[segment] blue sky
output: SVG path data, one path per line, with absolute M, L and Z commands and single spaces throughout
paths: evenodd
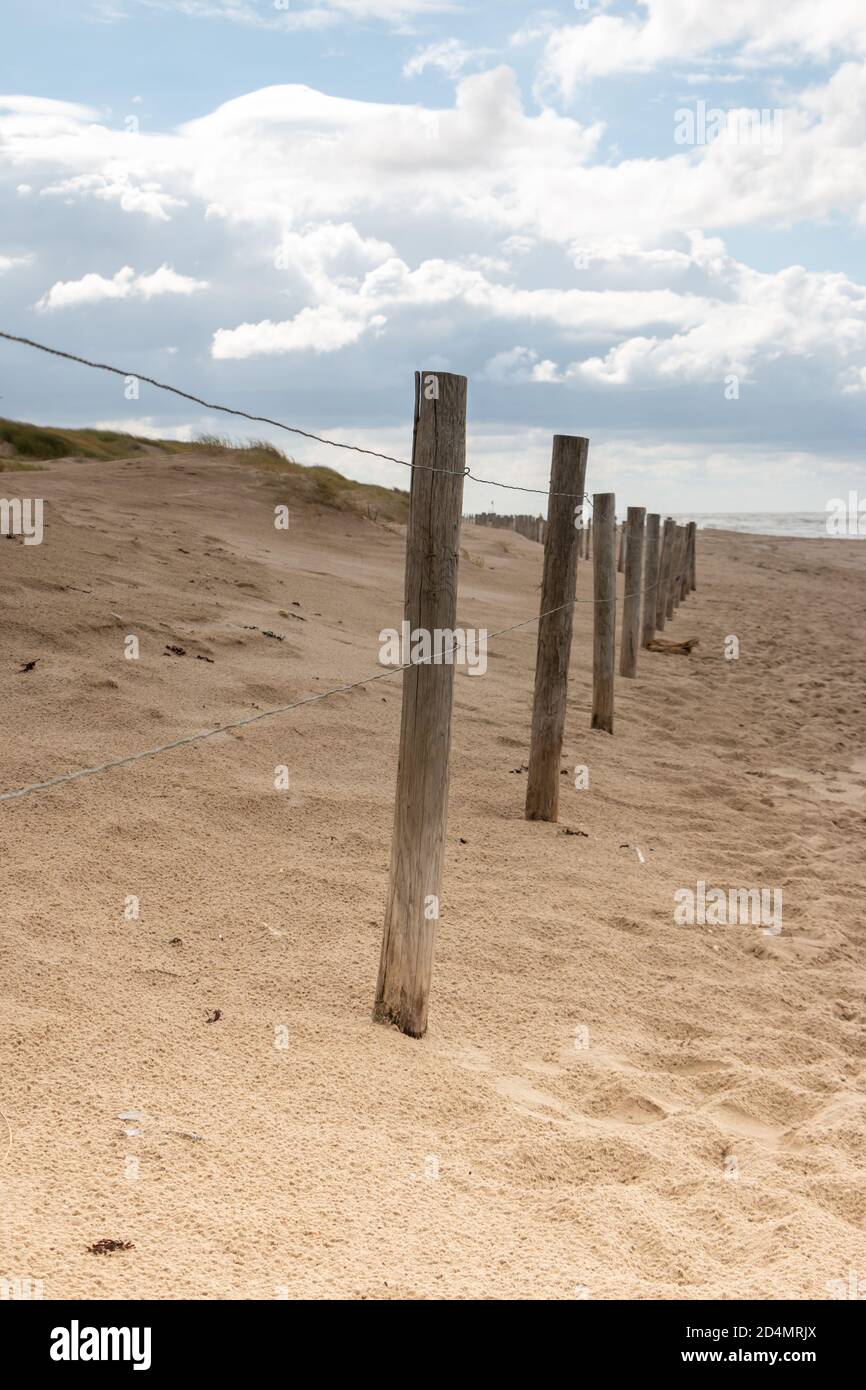
M 407 457 L 415 366 L 465 371 L 470 380 L 470 460 L 478 473 L 544 487 L 553 432 L 590 435 L 589 487 L 656 510 L 814 509 L 866 483 L 862 444 L 866 386 L 866 8 L 860 1 L 648 0 L 644 3 L 452 4 L 423 0 L 68 0 L 4 0 L 0 23 L 0 327 L 175 383 L 195 394 Z M 246 430 L 142 385 L 139 400 L 126 400 L 118 380 L 0 344 L 0 413 L 56 424 L 110 424 L 152 434 Z M 356 477 L 405 487 L 402 469 L 277 436 L 302 462 L 326 462 Z M 489 507 L 491 490 L 471 487 L 467 507 Z M 513 510 L 518 494 L 498 493 L 498 510 Z

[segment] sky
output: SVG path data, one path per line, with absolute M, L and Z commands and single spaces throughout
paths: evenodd
M 677 0 L 460 3 L 450 0 L 2 0 L 0 21 L 0 328 L 170 383 L 206 399 L 409 459 L 415 370 L 446 369 L 469 377 L 468 464 L 482 476 L 544 489 L 554 432 L 590 437 L 587 488 L 654 511 L 824 510 L 830 499 L 866 489 L 866 4 L 861 0 Z M 0 341 L 0 415 L 58 425 L 98 425 L 185 439 L 202 432 L 272 438 L 302 463 L 324 463 L 358 479 L 406 488 L 407 470 L 211 412 L 143 385 L 131 400 L 122 380 Z M 466 510 L 543 511 L 545 498 L 466 483 Z

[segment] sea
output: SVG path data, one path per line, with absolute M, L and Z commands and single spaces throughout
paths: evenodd
M 829 513 L 825 512 L 760 512 L 671 514 L 679 522 L 695 521 L 699 529 L 711 528 L 754 534 L 821 539 L 857 539 L 866 540 L 866 529 L 858 536 L 849 534 L 847 528 L 841 536 L 833 533 L 843 529 L 837 524 L 828 530 Z M 860 527 L 866 527 L 866 517 L 860 517 Z M 852 530 L 856 528 L 858 518 L 852 517 Z

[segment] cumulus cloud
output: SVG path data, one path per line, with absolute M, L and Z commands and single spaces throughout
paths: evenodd
M 356 342 L 368 328 L 381 326 L 385 321 L 383 316 L 374 314 L 367 318 L 354 317 L 335 305 L 303 308 L 291 321 L 246 323 L 231 330 L 218 330 L 213 338 L 212 355 L 218 359 L 235 359 L 305 351 L 321 354 L 331 352 Z
M 602 123 L 524 102 L 514 73 L 506 65 L 462 77 L 445 107 L 346 99 L 294 84 L 252 91 L 172 130 L 131 134 L 108 125 L 104 115 L 73 104 L 26 98 L 0 99 L 0 171 L 43 196 L 9 200 L 17 223 L 5 232 L 7 251 L 34 244 L 43 265 L 48 199 L 61 200 L 65 236 L 95 238 L 103 267 L 107 250 L 126 236 L 131 264 L 166 262 L 154 277 L 123 270 L 54 283 L 38 303 L 42 311 L 162 293 L 169 297 L 157 344 L 180 343 L 186 379 L 194 379 L 206 341 L 191 341 L 182 298 L 206 284 L 180 275 L 156 288 L 194 235 L 200 273 L 219 288 L 194 318 L 196 334 L 205 327 L 216 362 L 291 354 L 319 391 L 322 354 L 345 353 L 353 385 L 374 393 L 422 342 L 424 359 L 484 376 L 485 394 L 517 413 L 524 392 L 562 402 L 568 389 L 602 411 L 615 400 L 618 421 L 629 409 L 629 388 L 669 390 L 738 372 L 746 382 L 772 376 L 779 386 L 773 429 L 785 430 L 785 390 L 799 408 L 784 370 L 819 383 L 826 415 L 853 416 L 864 388 L 863 287 L 848 276 L 786 266 L 783 251 L 760 272 L 750 269 L 747 230 L 814 221 L 866 226 L 866 62 L 850 59 L 829 77 L 786 99 L 782 142 L 771 151 L 735 139 L 727 128 L 712 144 L 676 147 L 671 98 L 670 144 L 623 160 L 610 151 Z M 267 392 L 285 371 L 282 363 L 252 374 Z M 724 234 L 738 228 L 736 261 L 726 250 Z M 809 251 L 798 226 L 798 256 Z
M 291 320 L 280 323 L 245 324 L 236 330 L 220 330 L 214 337 L 213 353 L 220 357 L 262 355 L 314 346 L 316 326 L 323 329 L 315 351 L 331 351 L 357 340 L 368 327 L 379 327 L 386 322 L 386 311 L 416 308 L 430 309 L 453 306 L 479 311 L 489 318 L 550 324 L 574 338 L 652 323 L 665 323 L 682 327 L 697 325 L 703 312 L 702 302 L 694 295 L 665 290 L 591 290 L 547 288 L 529 289 L 493 281 L 481 270 L 439 259 L 426 261 L 413 270 L 400 258 L 391 256 L 366 274 L 357 287 L 318 281 L 318 294 L 330 301 L 316 309 L 305 308 Z
M 38 301 L 35 308 L 44 312 L 113 300 L 141 299 L 146 300 L 162 295 L 188 295 L 207 288 L 207 282 L 179 274 L 165 263 L 151 274 L 137 274 L 131 266 L 122 267 L 111 279 L 96 273 L 90 273 L 74 281 L 57 281 Z
M 79 107 L 41 102 L 0 115 L 0 145 L 14 168 L 52 171 L 47 194 L 70 200 L 93 197 L 164 222 L 184 203 L 204 206 L 212 218 L 232 224 L 293 231 L 310 222 L 380 219 L 424 224 L 447 210 L 455 225 L 506 236 L 527 236 L 560 245 L 619 240 L 625 227 L 648 249 L 688 226 L 728 227 L 827 216 L 836 212 L 866 221 L 866 63 L 848 62 L 826 84 L 815 84 L 785 105 L 782 140 L 773 148 L 735 139 L 737 120 L 714 142 L 686 149 L 675 143 L 675 111 L 671 110 L 670 155 L 599 162 L 602 123 L 585 124 L 544 107 L 535 114 L 525 111 L 513 71 L 503 66 L 461 79 L 452 106 L 439 110 L 336 98 L 299 85 L 270 87 L 239 97 L 168 134 L 130 134 L 101 125 Z
M 498 383 L 549 382 L 559 380 L 559 375 L 555 364 L 551 359 L 540 360 L 537 350 L 517 346 L 497 353 L 484 364 L 482 375 L 484 379 Z
M 556 378 L 618 386 L 665 382 L 710 382 L 731 374 L 747 382 L 762 365 L 784 358 L 819 359 L 836 365 L 840 390 L 857 381 L 860 368 L 846 364 L 866 360 L 866 287 L 839 273 L 810 272 L 796 265 L 773 274 L 758 272 L 728 256 L 721 240 L 696 234 L 692 237 L 691 263 L 702 275 L 706 289 L 693 323 L 684 332 L 632 336 L 612 346 L 605 354 L 571 362 Z
M 721 52 L 730 54 L 733 60 L 749 67 L 827 59 L 837 54 L 866 55 L 866 12 L 860 0 L 835 0 L 822 6 L 811 0 L 739 0 L 734 4 L 696 4 L 694 0 L 642 0 L 640 8 L 646 14 L 632 17 L 596 13 L 583 22 L 559 27 L 548 38 L 544 60 L 544 76 L 569 98 L 584 79 L 624 72 L 648 72 L 664 64 Z
M 141 212 L 156 220 L 169 221 L 171 210 L 185 205 L 185 201 L 164 191 L 158 182 L 148 180 L 137 185 L 123 169 L 113 170 L 104 173 L 80 174 L 49 185 L 40 190 L 40 197 L 61 197 L 71 202 L 79 196 L 92 196 L 107 202 L 116 202 L 124 212 Z

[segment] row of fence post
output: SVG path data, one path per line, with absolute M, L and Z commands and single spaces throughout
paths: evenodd
M 554 435 L 547 518 L 475 516 L 476 525 L 498 525 L 510 520 L 514 530 L 544 542 L 544 550 L 525 812 L 527 820 L 556 821 L 579 557 L 593 559 L 593 658 L 591 728 L 613 734 L 617 572 L 624 573 L 619 675 L 635 679 L 640 648 L 646 648 L 696 583 L 695 522 L 683 525 L 630 506 L 617 543 L 615 494 L 595 493 L 590 518 L 583 517 L 589 440 L 581 436 Z M 432 660 L 405 667 L 389 888 L 373 1017 L 417 1038 L 426 1031 L 436 923 L 438 919 L 447 809 L 454 665 L 434 645 Z M 460 525 L 465 462 L 467 378 L 448 373 L 416 373 L 416 397 L 406 555 L 404 617 L 411 629 L 452 636 L 455 628 Z
M 476 525 L 485 526 L 514 531 L 533 541 L 544 543 L 546 531 L 546 520 L 540 515 L 504 515 L 492 512 L 476 514 L 470 518 Z

